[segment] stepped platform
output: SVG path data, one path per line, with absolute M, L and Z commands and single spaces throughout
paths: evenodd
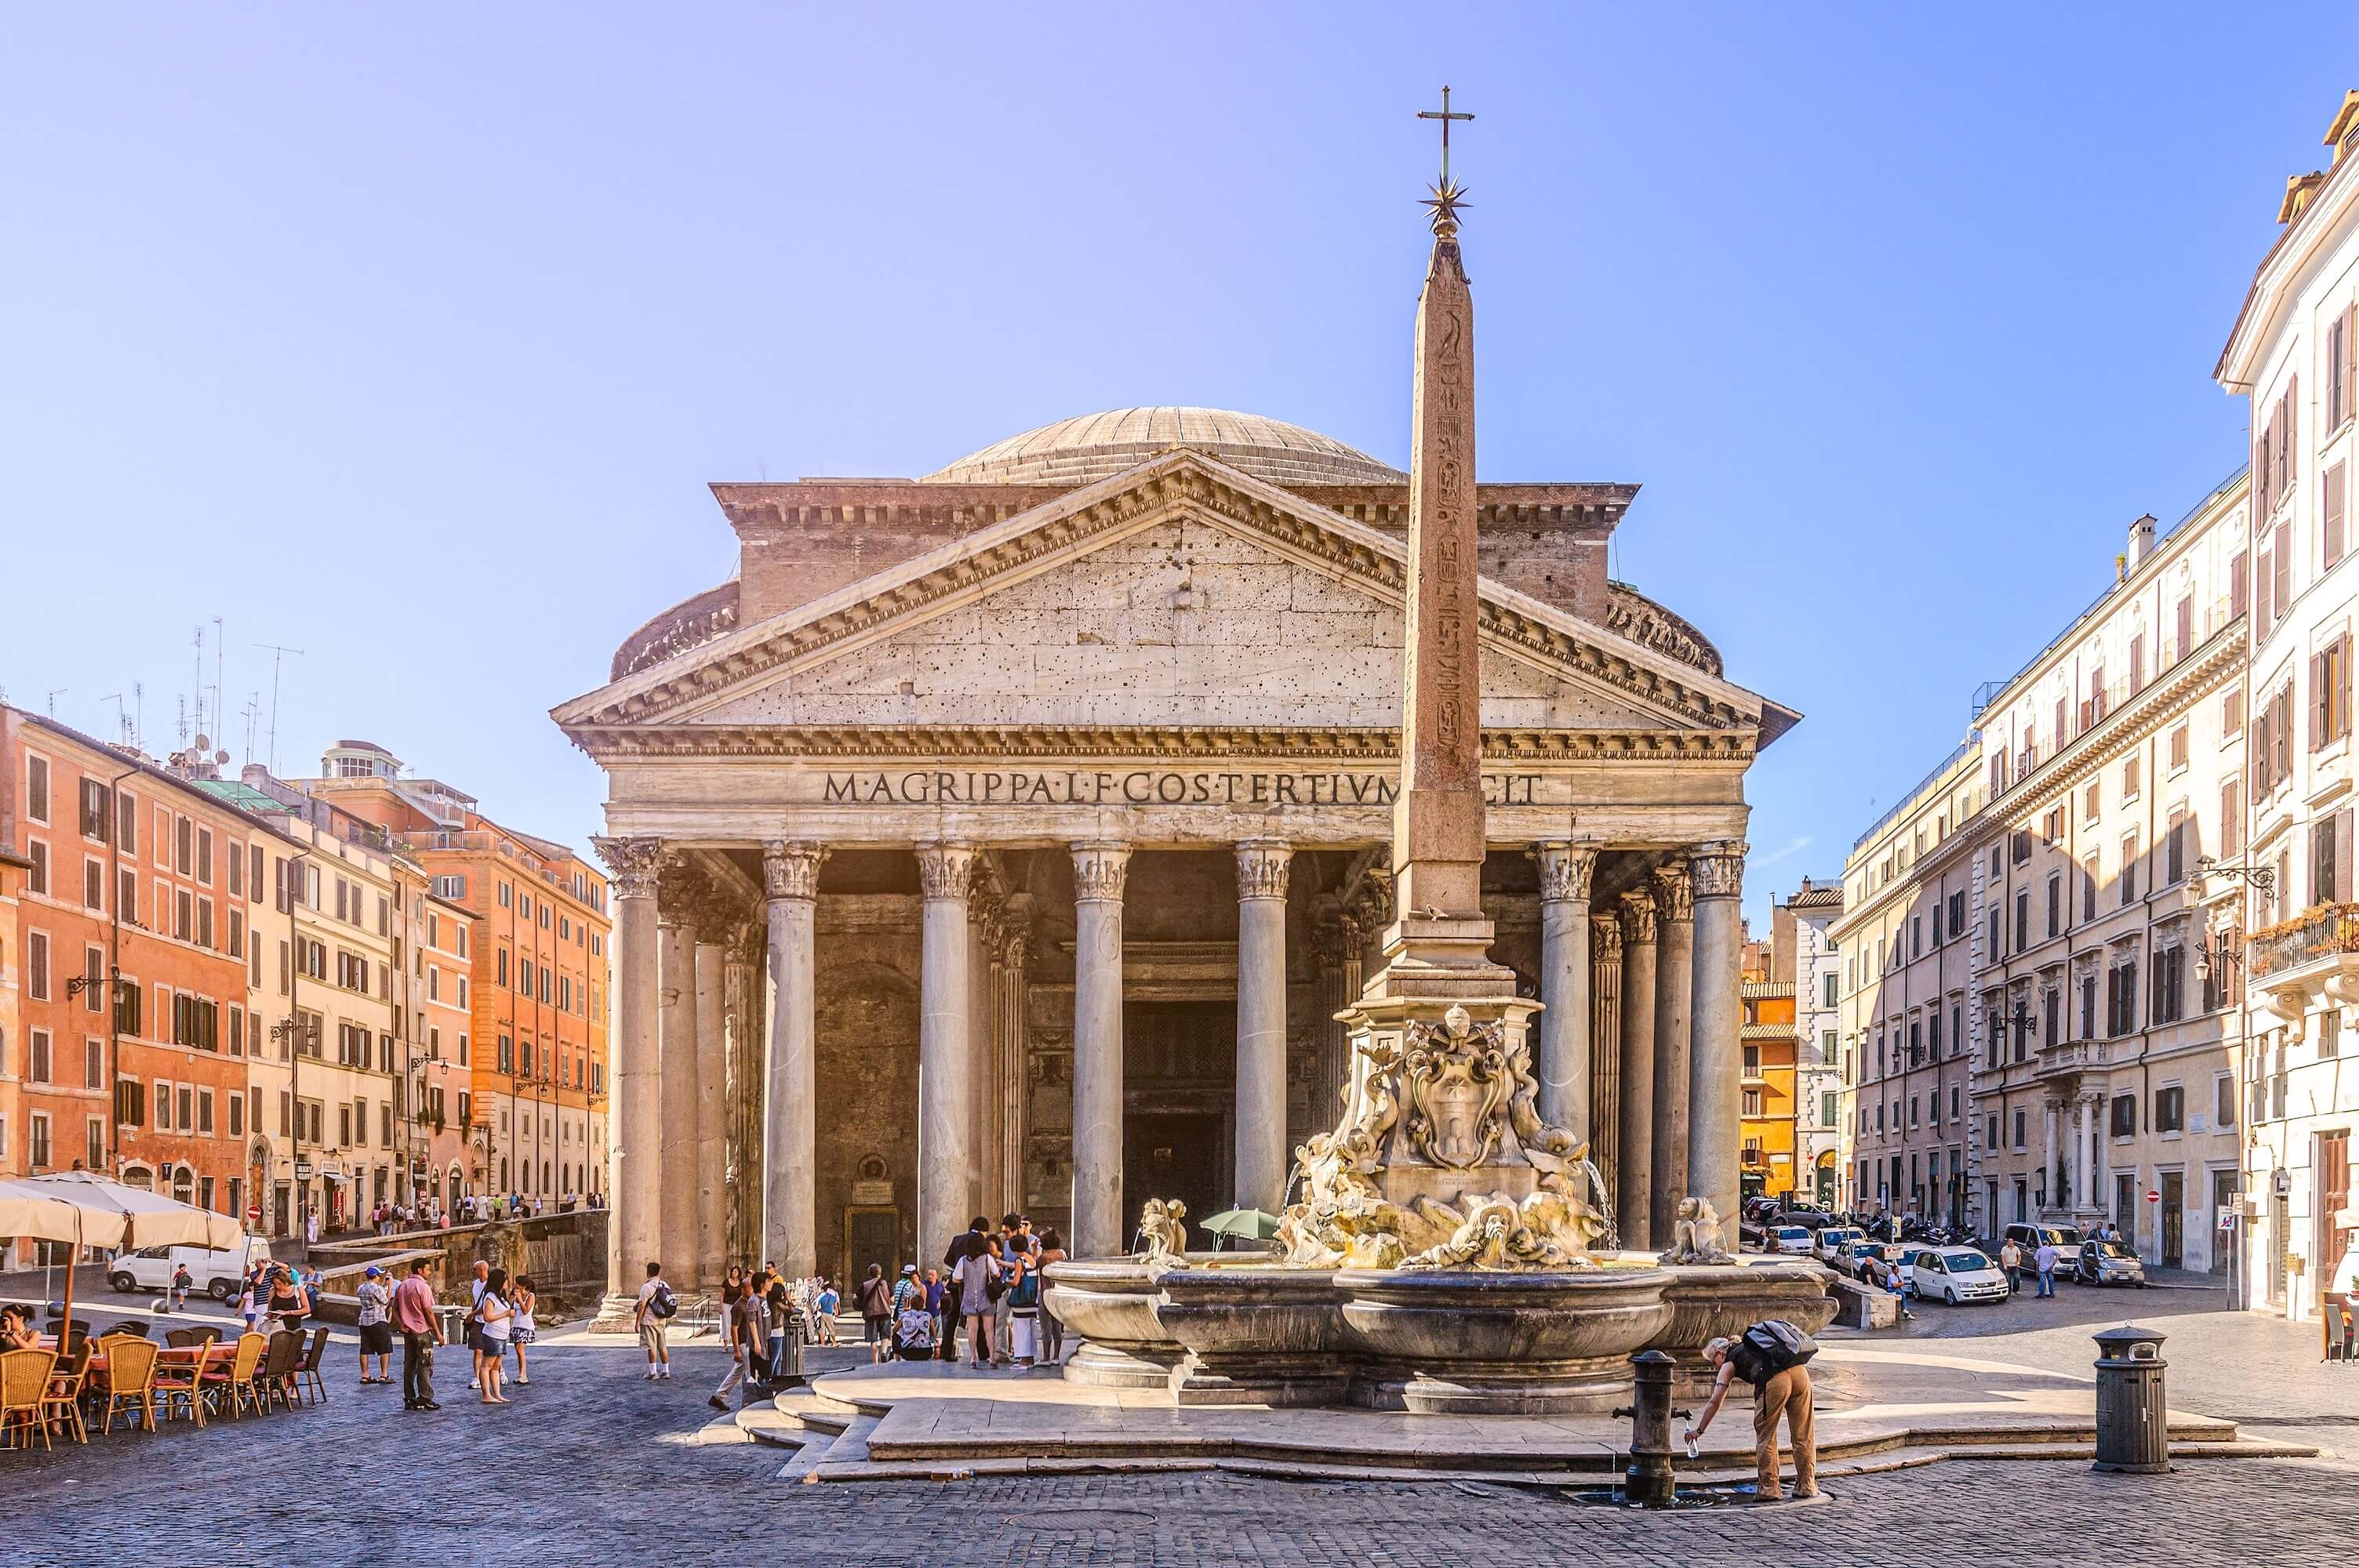
M 830 1372 L 737 1417 L 753 1439 L 795 1450 L 780 1478 L 801 1483 L 1003 1475 L 1214 1469 L 1298 1477 L 1473 1480 L 1594 1489 L 1623 1471 L 1629 1424 L 1605 1416 L 1427 1416 L 1343 1408 L 1180 1407 L 1164 1390 L 1113 1389 L 1069 1383 L 1054 1369 L 979 1371 L 940 1363 L 897 1363 Z M 2094 1450 L 2093 1380 L 1975 1356 L 1940 1342 L 1894 1348 L 1832 1340 L 1813 1362 L 1821 1475 L 1865 1474 L 1960 1459 L 2088 1459 Z M 2306 1456 L 2314 1450 L 2245 1437 L 2229 1422 L 2178 1409 L 2169 1413 L 2173 1459 Z M 1706 1436 L 1699 1460 L 1679 1460 L 1681 1479 L 1705 1483 L 1751 1478 L 1750 1403 L 1741 1390 Z

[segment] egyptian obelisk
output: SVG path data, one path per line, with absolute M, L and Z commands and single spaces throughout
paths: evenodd
M 1433 243 L 1416 320 L 1400 784 L 1395 805 L 1393 848 L 1397 914 L 1384 936 L 1385 967 L 1369 981 L 1364 996 L 1506 1002 L 1515 1000 L 1515 975 L 1487 956 L 1495 930 L 1480 908 L 1480 880 L 1486 849 L 1481 759 L 1472 297 L 1456 234 L 1462 191 L 1449 178 L 1446 165 L 1431 200 Z

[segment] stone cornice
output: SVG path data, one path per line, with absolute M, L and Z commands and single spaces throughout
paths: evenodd
M 551 711 L 571 734 L 591 726 L 641 723 L 708 707 L 752 678 L 797 667 L 835 650 L 885 633 L 884 627 L 926 607 L 970 597 L 1032 574 L 1090 545 L 1185 514 L 1225 521 L 1264 544 L 1398 603 L 1405 593 L 1404 546 L 1390 535 L 1185 449 L 1000 523 L 811 603 L 725 635 L 685 656 L 640 672 Z M 1572 673 L 1625 693 L 1679 722 L 1715 730 L 1753 729 L 1762 722 L 1761 699 L 1694 668 L 1496 584 L 1483 585 L 1480 628 L 1485 642 L 1556 674 Z
M 641 757 L 785 756 L 837 759 L 942 757 L 1071 759 L 1151 758 L 1180 762 L 1193 758 L 1267 758 L 1397 761 L 1399 737 L 1397 728 L 1159 726 L 857 726 L 674 725 L 642 727 L 625 724 L 573 727 L 568 731 L 585 752 L 599 760 Z M 1544 764 L 1554 762 L 1749 762 L 1756 749 L 1751 730 L 1701 731 L 1484 730 L 1482 752 L 1486 762 Z

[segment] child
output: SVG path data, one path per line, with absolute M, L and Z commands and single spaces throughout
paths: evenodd
M 840 1306 L 840 1295 L 831 1279 L 822 1278 L 817 1302 L 819 1343 L 834 1346 L 838 1341 L 836 1320 Z
M 169 1303 L 170 1310 L 178 1312 L 184 1308 L 189 1292 L 193 1287 L 193 1279 L 185 1263 L 176 1264 L 170 1283 Z

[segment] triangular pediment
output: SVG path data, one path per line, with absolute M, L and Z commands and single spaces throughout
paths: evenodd
M 925 726 L 1383 730 L 1399 723 L 1405 551 L 1398 540 L 1190 451 L 1179 450 L 642 671 L 557 709 L 554 717 L 585 745 L 616 729 Z M 1686 734 L 1749 743 L 1762 724 L 1763 700 L 1701 670 L 1484 579 L 1481 586 L 1483 725 L 1489 730 Z

